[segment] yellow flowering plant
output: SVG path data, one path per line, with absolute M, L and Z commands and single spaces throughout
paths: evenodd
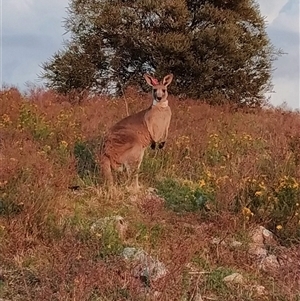
M 260 179 L 247 178 L 244 182 L 244 187 L 236 199 L 236 203 L 241 209 L 242 214 L 245 219 L 249 220 L 250 218 L 259 222 L 266 224 L 268 228 L 277 232 L 279 236 L 285 239 L 289 238 L 298 237 L 300 234 L 300 210 L 299 206 L 300 200 L 300 186 L 298 181 L 293 177 L 284 175 L 278 181 L 272 182 L 264 177 Z

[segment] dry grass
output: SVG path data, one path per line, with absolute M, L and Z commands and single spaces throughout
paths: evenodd
M 99 97 L 84 100 L 80 105 L 70 105 L 67 98 L 42 90 L 32 91 L 25 97 L 15 89 L 0 90 L 0 242 L 0 297 L 11 300 L 191 300 L 199 292 L 204 300 L 299 300 L 300 266 L 285 265 L 279 273 L 266 274 L 260 271 L 247 251 L 248 232 L 252 225 L 258 223 L 274 231 L 281 243 L 288 246 L 274 251 L 288 254 L 292 258 L 299 258 L 300 214 L 300 114 L 276 109 L 258 110 L 254 112 L 234 111 L 226 107 L 213 107 L 200 102 L 182 101 L 169 97 L 173 115 L 168 142 L 164 151 L 147 151 L 141 170 L 141 182 L 145 189 L 154 186 L 165 201 L 144 191 L 134 198 L 124 191 L 120 176 L 119 195 L 112 199 L 107 197 L 97 165 L 97 156 L 104 131 L 127 113 L 124 98 L 112 100 Z M 141 282 L 132 276 L 126 262 L 119 256 L 119 249 L 126 245 L 140 247 L 166 264 L 169 271 L 168 277 L 151 284 L 151 292 L 147 295 Z M 123 215 L 129 226 L 124 242 L 108 238 L 108 243 L 101 237 L 93 235 L 89 230 L 92 223 L 100 218 L 113 215 Z M 129 90 L 125 99 L 130 113 L 149 106 L 150 97 Z M 234 270 L 243 273 L 249 281 L 248 288 L 238 286 L 229 288 L 222 283 L 222 278 Z M 244 242 L 244 248 L 238 249 L 211 243 L 213 237 L 234 238 Z M 263 284 L 269 293 L 259 297 L 249 286 L 253 284 Z M 78 191 L 72 191 L 68 187 L 76 185 L 82 188 Z M 154 290 L 161 293 L 154 299 Z M 191 274 L 191 264 L 197 272 Z

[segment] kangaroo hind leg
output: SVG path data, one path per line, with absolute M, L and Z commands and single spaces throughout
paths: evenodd
M 113 179 L 111 163 L 110 158 L 105 155 L 104 154 L 101 160 L 101 166 L 105 181 L 105 182 L 109 187 L 113 186 Z
M 128 178 L 131 184 L 128 188 L 134 192 L 137 192 L 140 188 L 138 178 L 139 174 L 139 170 L 143 157 L 144 153 L 144 149 L 141 147 L 136 147 L 132 150 L 131 155 L 125 165 L 128 176 Z

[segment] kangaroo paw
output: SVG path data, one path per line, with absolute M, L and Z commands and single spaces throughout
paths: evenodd
M 151 144 L 151 149 L 155 150 L 156 146 L 156 144 L 157 143 L 153 142 Z
M 158 148 L 161 149 L 165 146 L 165 141 L 164 141 L 162 142 L 161 142 L 158 144 Z

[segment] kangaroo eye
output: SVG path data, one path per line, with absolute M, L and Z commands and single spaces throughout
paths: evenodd
M 166 91 L 165 89 L 162 90 L 164 94 Z

